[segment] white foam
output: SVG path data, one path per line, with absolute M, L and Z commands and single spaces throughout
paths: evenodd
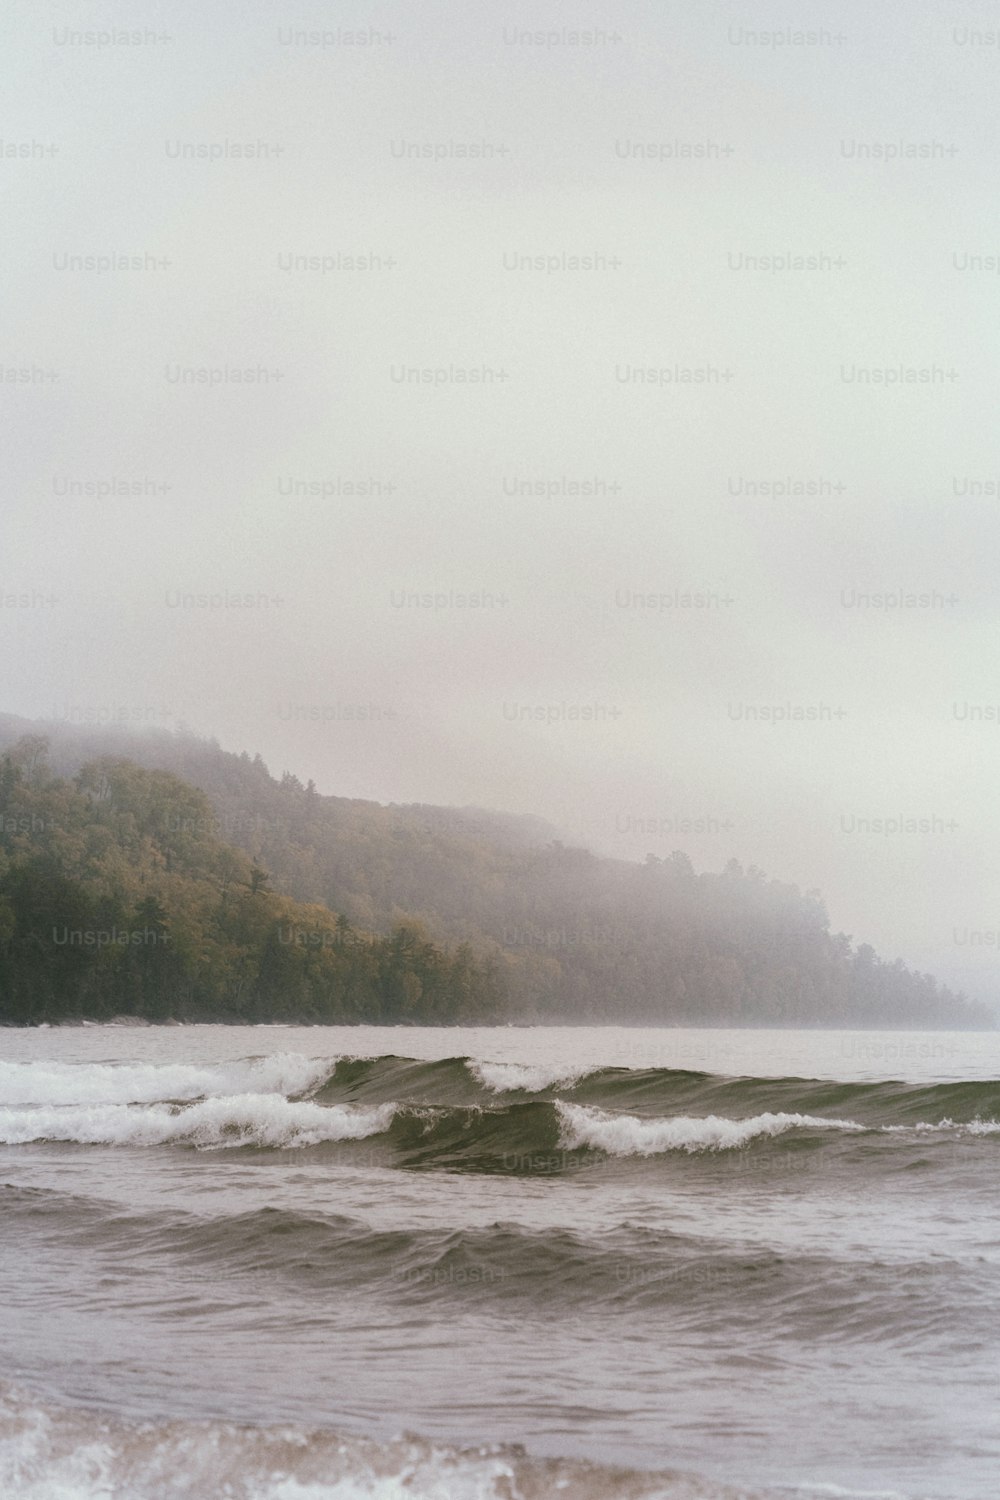
M 386 1130 L 397 1108 L 393 1103 L 367 1109 L 289 1101 L 279 1094 L 247 1094 L 202 1100 L 179 1108 L 160 1103 L 146 1106 L 122 1104 L 0 1109 L 0 1143 L 14 1145 L 44 1140 L 106 1145 L 141 1146 L 184 1144 L 206 1148 L 251 1145 L 288 1148 L 365 1138 Z
M 853 1121 L 829 1119 L 796 1113 L 765 1113 L 740 1120 L 717 1116 L 695 1117 L 643 1118 L 626 1114 L 614 1114 L 591 1107 L 559 1102 L 556 1106 L 561 1122 L 561 1146 L 565 1149 L 591 1148 L 601 1150 L 613 1156 L 647 1156 L 678 1150 L 689 1152 L 737 1149 L 760 1137 L 775 1137 L 792 1129 L 806 1127 L 856 1132 L 867 1128 Z
M 559 1496 L 571 1500 L 728 1500 L 767 1500 L 778 1492 L 737 1488 L 691 1475 L 619 1471 L 571 1459 L 539 1460 L 518 1450 L 491 1445 L 461 1449 L 411 1436 L 384 1442 L 293 1425 L 254 1427 L 223 1422 L 153 1421 L 140 1424 L 89 1411 L 45 1405 L 14 1389 L 0 1385 L 0 1492 L 5 1500 L 162 1500 L 208 1500 L 227 1495 L 232 1500 L 516 1500 L 520 1497 Z
M 0 1105 L 147 1103 L 249 1093 L 299 1094 L 309 1091 L 327 1078 L 334 1067 L 334 1059 L 311 1059 L 292 1052 L 256 1059 L 240 1060 L 208 1066 L 177 1064 L 119 1064 L 0 1061 Z
M 1000 1132 L 1000 1122 L 976 1120 L 968 1122 L 955 1122 L 947 1118 L 935 1124 L 928 1122 L 918 1122 L 912 1125 L 892 1125 L 880 1127 L 886 1133 L 902 1133 L 915 1132 L 924 1134 L 950 1132 L 977 1135 L 987 1135 Z
M 487 1089 L 497 1093 L 514 1091 L 537 1092 L 552 1088 L 571 1085 L 584 1075 L 585 1070 L 572 1071 L 564 1065 L 540 1064 L 494 1063 L 470 1059 L 467 1066 L 474 1078 Z

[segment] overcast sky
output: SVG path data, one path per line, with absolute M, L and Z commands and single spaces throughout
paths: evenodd
M 2 470 L 2 709 L 34 717 L 184 724 L 343 795 L 536 811 L 592 847 L 633 859 L 685 848 L 699 869 L 737 858 L 825 894 L 834 926 L 993 1000 L 1000 928 L 1000 675 L 997 645 L 1000 311 L 1000 44 L 994 8 L 984 4 L 772 4 L 290 4 L 269 0 L 92 6 L 9 0 L 2 18 Z

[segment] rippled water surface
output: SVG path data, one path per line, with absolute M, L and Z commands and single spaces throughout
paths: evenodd
M 1000 1480 L 997 1356 L 1000 1339 L 1000 1035 L 591 1029 L 85 1027 L 0 1032 L 0 1492 L 15 1499 L 222 1494 L 267 1500 L 324 1500 L 328 1497 L 688 1496 L 877 1494 L 994 1500 Z

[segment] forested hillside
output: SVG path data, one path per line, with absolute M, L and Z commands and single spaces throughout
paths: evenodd
M 50 775 L 42 739 L 28 736 L 0 758 L 0 1022 L 15 1023 L 135 1016 L 150 1020 L 292 1021 L 333 1023 L 418 1021 L 439 1024 L 490 1020 L 502 1004 L 495 963 L 477 963 L 467 945 L 449 950 L 427 940 L 415 924 L 400 923 L 386 936 L 369 935 L 323 906 L 302 904 L 270 890 L 267 872 L 242 851 L 219 840 L 208 797 L 167 772 L 147 770 L 124 760 L 103 758 L 84 766 L 72 782 Z
M 111 819 L 135 812 L 121 800 L 138 767 L 116 770 L 112 793 L 96 796 L 94 758 L 124 758 L 176 777 L 141 825 L 149 845 L 122 891 L 134 904 L 151 890 L 178 921 L 177 950 L 186 956 L 185 1004 L 249 1004 L 282 1016 L 297 1005 L 343 1006 L 359 1019 L 584 1021 L 683 1024 L 938 1026 L 992 1025 L 989 1012 L 841 934 L 832 934 L 821 899 L 731 860 L 723 871 L 697 873 L 683 853 L 637 865 L 564 846 L 543 822 L 468 809 L 394 806 L 322 795 L 289 773 L 274 779 L 262 761 L 186 734 L 131 734 L 45 726 L 52 739 L 51 764 L 76 780 L 63 792 L 22 779 L 6 797 L 11 809 L 24 808 L 26 794 L 70 797 L 75 828 L 82 818 L 100 842 Z M 287 981 L 309 962 L 273 935 L 274 923 L 337 924 L 342 932 L 374 934 L 398 947 L 403 932 L 448 963 L 466 965 L 445 1001 L 441 980 L 426 984 L 416 969 L 388 995 L 349 988 L 350 998 L 291 998 Z M 181 914 L 187 899 L 241 973 L 235 1002 L 222 982 L 199 986 L 197 939 L 187 940 Z M 62 835 L 43 880 L 90 880 L 69 859 Z M 0 749 L 23 735 L 26 721 L 0 720 Z M 25 834 L 17 858 L 30 866 L 43 852 L 37 837 Z M 170 886 L 168 877 L 200 882 L 200 903 Z M 163 967 L 157 1005 L 172 1010 L 168 967 Z M 240 875 L 225 882 L 220 869 L 241 860 Z M 381 951 L 370 936 L 364 938 L 366 961 Z M 117 1009 L 126 1009 L 127 984 L 115 990 Z M 309 917 L 291 916 L 292 903 L 308 903 Z M 251 888 L 254 869 L 267 874 L 265 888 Z M 108 870 L 101 870 L 101 891 L 110 891 Z M 315 963 L 334 963 L 323 946 Z

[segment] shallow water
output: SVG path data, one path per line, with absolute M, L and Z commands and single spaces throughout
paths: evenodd
M 16 1500 L 214 1494 L 293 1500 L 356 1496 L 672 1495 L 880 1493 L 993 1500 L 1000 1464 L 996 1378 L 1000 1296 L 996 1175 L 1000 1130 L 1000 1034 L 541 1029 L 83 1027 L 0 1032 L 0 1348 L 0 1491 Z M 521 1443 L 529 1456 L 481 1449 Z

